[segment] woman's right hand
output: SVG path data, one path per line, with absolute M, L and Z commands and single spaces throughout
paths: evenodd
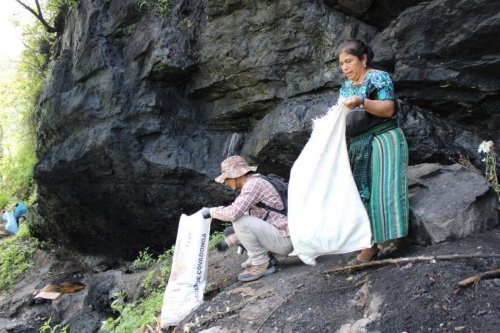
M 346 99 L 345 99 L 343 103 L 350 109 L 352 109 L 360 105 L 362 101 L 362 98 L 358 96 L 352 96 Z

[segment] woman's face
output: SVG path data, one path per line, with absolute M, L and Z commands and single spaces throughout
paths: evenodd
M 366 69 L 363 65 L 366 61 L 366 55 L 363 56 L 363 59 L 359 59 L 357 56 L 349 54 L 345 52 L 341 52 L 339 55 L 339 64 L 344 75 L 350 80 L 354 82 L 357 82 L 361 80 L 366 70 Z

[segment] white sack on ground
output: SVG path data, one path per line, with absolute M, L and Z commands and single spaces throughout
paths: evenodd
M 211 219 L 203 219 L 200 211 L 190 216 L 183 214 L 180 219 L 172 264 L 171 272 L 165 292 L 161 312 L 161 324 L 162 328 L 178 325 L 189 313 L 202 303 L 207 279 L 207 255 L 210 227 Z
M 345 117 L 348 111 L 346 107 L 341 103 L 330 108 L 325 116 L 315 120 L 311 136 L 292 168 L 289 185 L 288 200 L 288 217 L 290 234 L 294 249 L 293 254 L 298 255 L 305 264 L 315 265 L 315 257 L 323 254 L 336 253 L 346 253 L 370 247 L 372 238 L 370 224 L 367 214 L 357 189 L 350 167 L 345 138 Z

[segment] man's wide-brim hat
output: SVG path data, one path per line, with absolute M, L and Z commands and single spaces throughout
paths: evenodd
M 219 183 L 224 183 L 225 179 L 230 178 L 237 178 L 242 176 L 246 174 L 251 171 L 256 171 L 257 167 L 253 166 L 249 166 L 242 156 L 232 156 L 224 160 L 221 164 L 221 175 L 214 180 Z

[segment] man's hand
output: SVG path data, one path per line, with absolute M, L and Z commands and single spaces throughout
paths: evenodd
M 211 208 L 203 207 L 201 213 L 202 211 L 202 215 L 204 219 L 208 219 L 211 218 L 210 209 Z

